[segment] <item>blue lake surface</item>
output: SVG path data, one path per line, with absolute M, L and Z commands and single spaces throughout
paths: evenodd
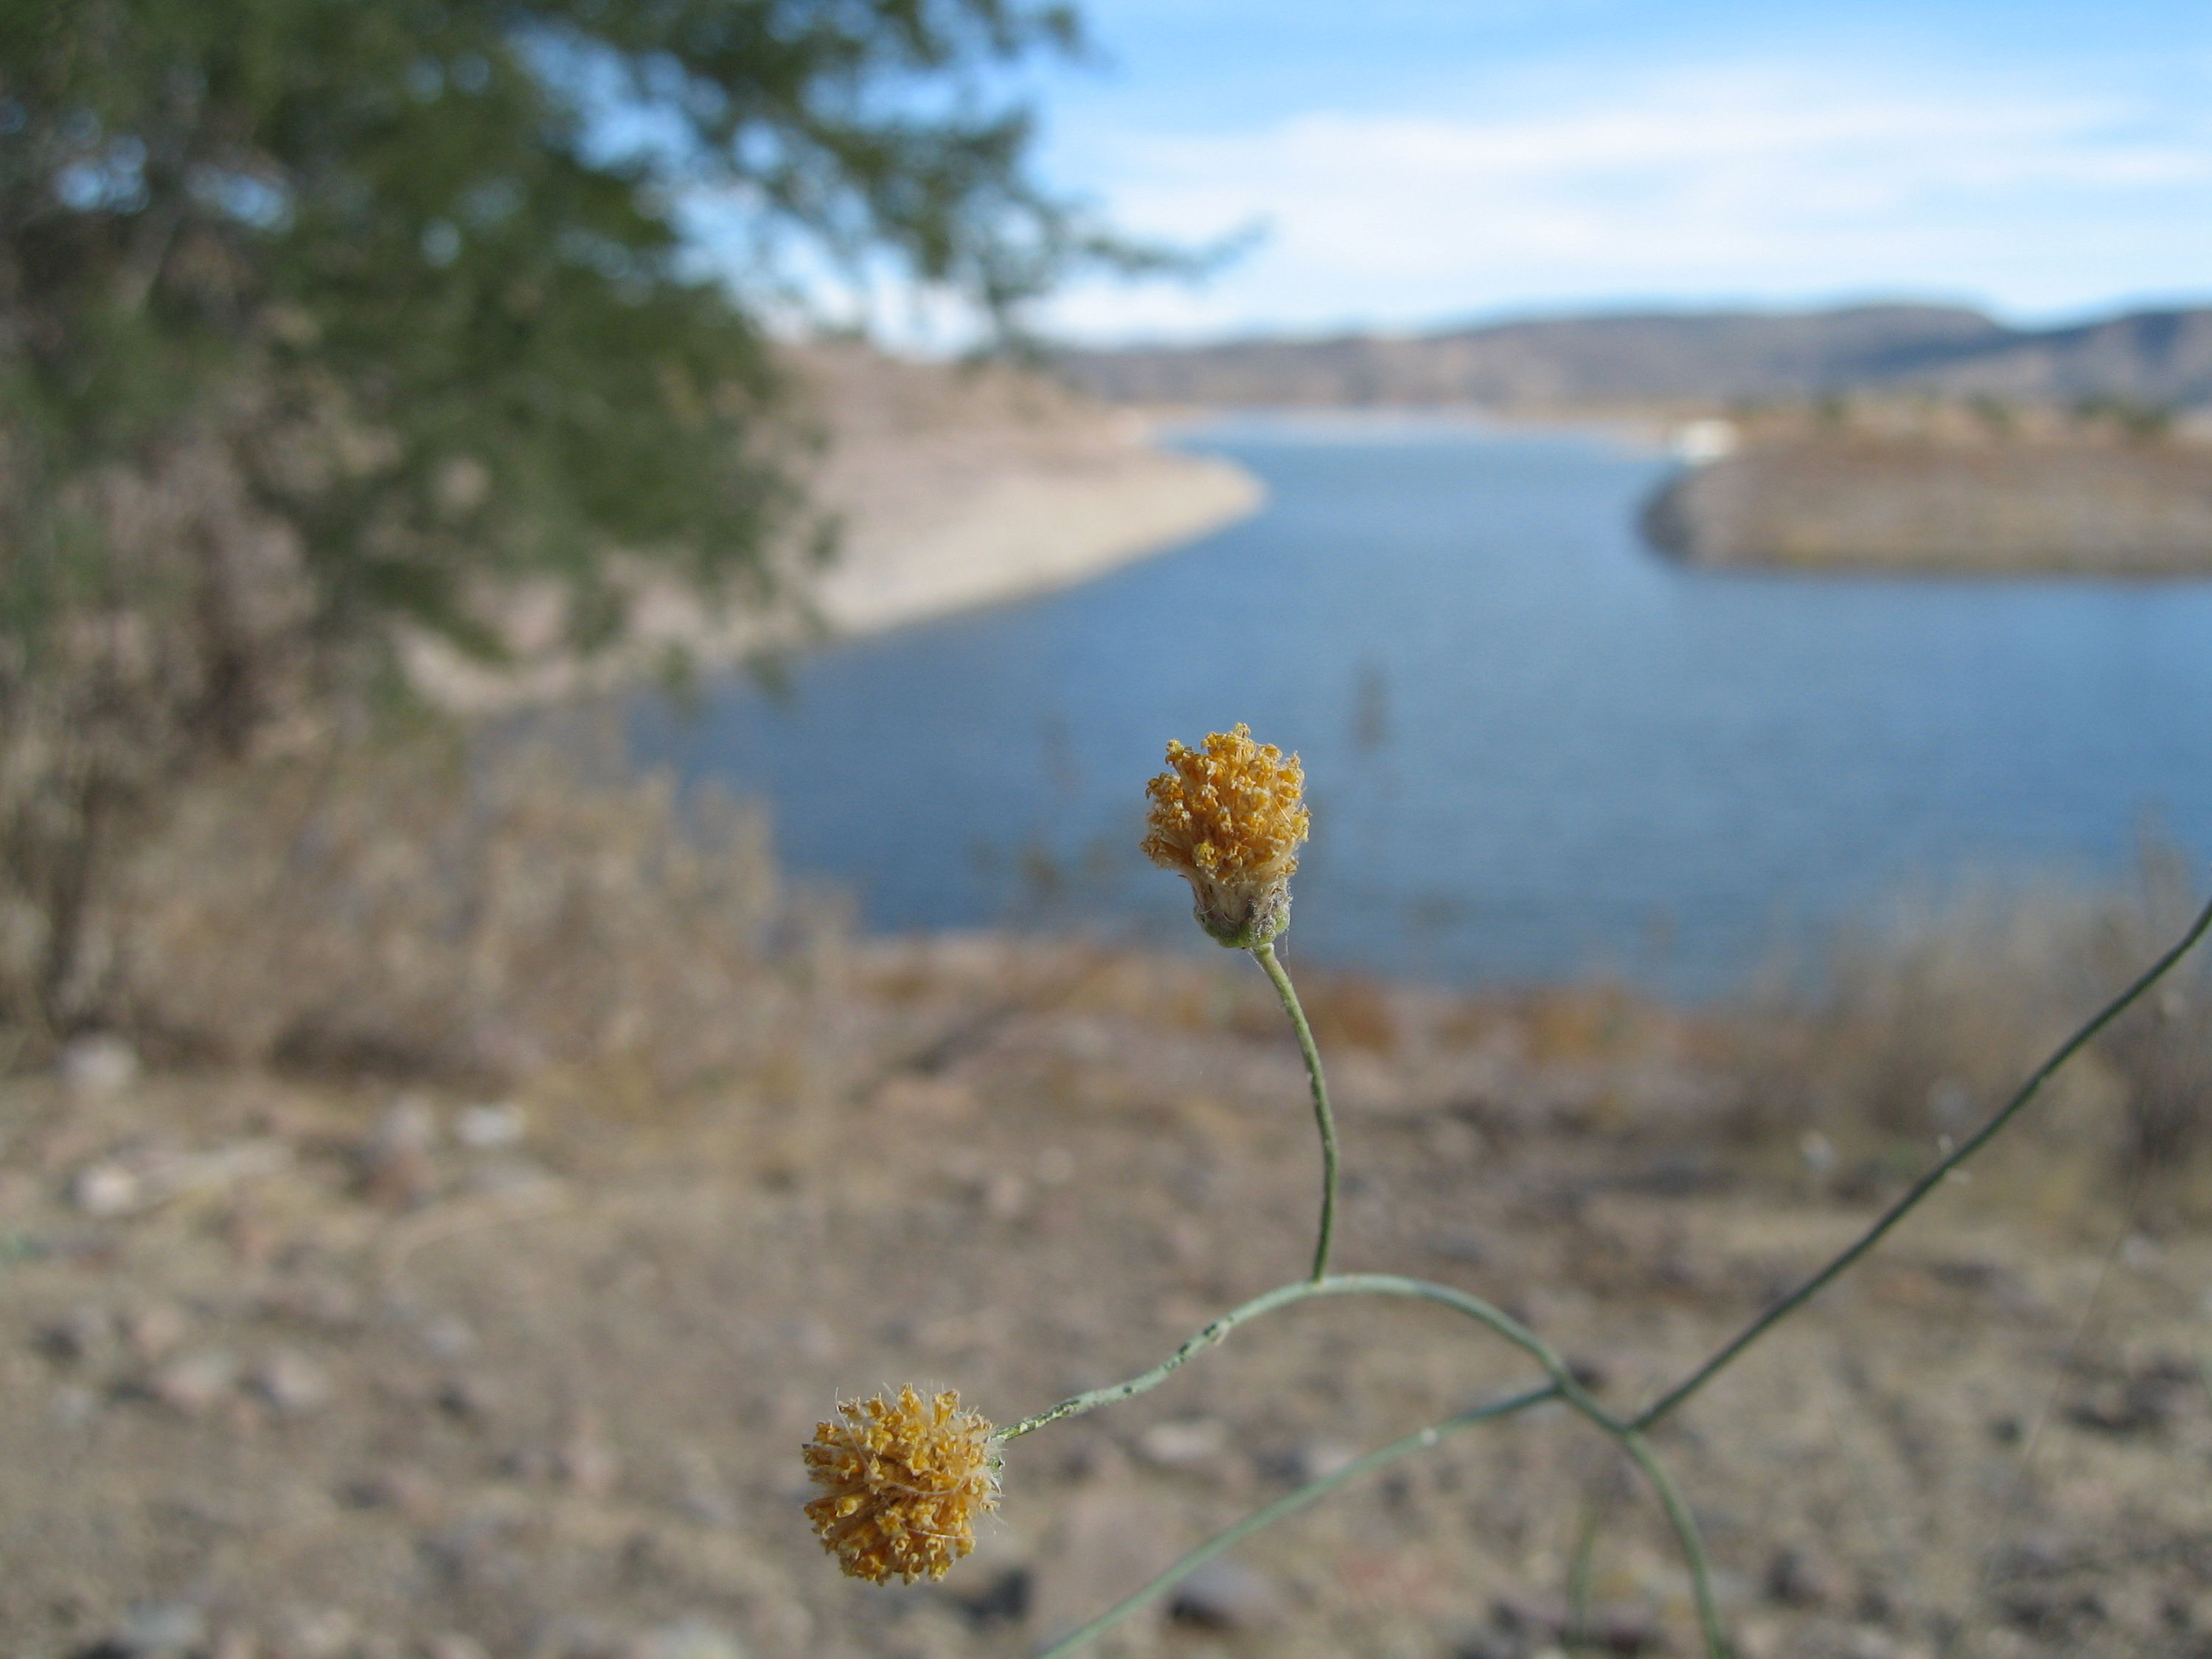
M 1473 986 L 1612 971 L 1679 994 L 1710 994 L 1870 900 L 1996 876 L 2119 877 L 2148 829 L 2201 858 L 2212 846 L 2212 585 L 1790 576 L 1690 571 L 1653 556 L 1635 535 L 1634 511 L 1670 464 L 1599 436 L 1437 425 L 1253 421 L 1212 427 L 1182 441 L 1247 466 L 1270 492 L 1262 513 L 1218 534 L 1068 592 L 822 650 L 796 661 L 780 695 L 736 679 L 712 685 L 691 714 L 648 702 L 633 723 L 641 757 L 771 803 L 786 863 L 852 889 L 872 928 L 1080 924 L 1125 938 L 1193 942 L 1183 885 L 1139 856 L 1145 784 L 1165 744 L 1241 721 L 1304 758 L 1316 830 L 1296 884 L 1291 948 L 1299 958 Z

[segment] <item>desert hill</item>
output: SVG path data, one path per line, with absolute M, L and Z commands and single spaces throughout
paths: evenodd
M 1532 319 L 1413 335 L 1354 334 L 1314 339 L 1257 338 L 1189 347 L 1161 346 L 1066 352 L 1058 362 L 1075 386 L 1114 401 L 1160 404 L 1340 405 L 1473 404 L 1511 408 L 1796 399 L 1859 390 L 1924 390 L 1942 394 L 2071 401 L 2097 398 L 2169 407 L 2212 404 L 2212 307 L 2146 312 L 2045 330 L 2014 328 L 1966 307 L 1886 303 L 1806 313 L 1731 312 L 1600 315 Z

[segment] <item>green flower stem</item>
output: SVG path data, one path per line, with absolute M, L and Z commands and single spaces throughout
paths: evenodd
M 1339 1155 L 1335 1127 L 1322 1061 L 1312 1032 L 1291 980 L 1270 941 L 1254 947 L 1250 952 L 1272 982 L 1295 1032 L 1308 1073 L 1323 1158 L 1322 1197 L 1311 1279 L 1317 1282 L 1327 1277 L 1333 1241 L 1338 1182 Z
M 1674 1531 L 1689 1572 L 1695 1605 L 1708 1659 L 1729 1659 L 1731 1652 L 1721 1620 L 1712 1584 L 1711 1566 L 1696 1521 L 1680 1492 L 1641 1434 L 1631 1427 L 1616 1437 L 1651 1486 Z
M 1569 1655 L 1582 1653 L 1589 1645 L 1589 1620 L 1596 1542 L 1605 1518 L 1601 1501 L 1594 1495 L 1586 1500 L 1578 1526 L 1576 1547 L 1568 1574 L 1567 1620 L 1561 1645 Z
M 2027 1079 L 2009 1100 L 1963 1143 L 1923 1173 L 1866 1231 L 1802 1285 L 1759 1316 L 1688 1376 L 1629 1422 L 1632 1430 L 1645 1430 L 1674 1411 L 1771 1328 L 1790 1316 L 1855 1263 L 1962 1164 L 2007 1127 L 2060 1068 L 2180 961 L 2212 927 L 2212 902 L 2208 902 L 2180 939 L 2116 997 L 2070 1036 Z
M 1191 1358 L 1224 1340 L 1235 1328 L 1249 1319 L 1313 1294 L 1310 1282 L 1299 1282 L 1273 1290 L 1215 1319 L 1182 1343 L 1159 1364 L 1131 1379 L 1075 1395 L 1041 1413 L 998 1430 L 994 1437 L 1001 1442 L 1012 1441 L 1054 1423 L 1128 1399 L 1156 1387 Z
M 1263 1294 L 1212 1321 L 1155 1367 L 1129 1380 L 1081 1394 L 996 1431 L 994 1438 L 1002 1443 L 1020 1437 L 1054 1422 L 1123 1401 L 1156 1387 L 1192 1358 L 1222 1341 L 1237 1326 L 1279 1307 L 1314 1297 L 1353 1295 L 1398 1296 L 1437 1303 L 1472 1317 L 1534 1358 L 1552 1379 L 1553 1392 L 1616 1438 L 1627 1427 L 1591 1397 L 1556 1352 L 1528 1328 L 1480 1297 L 1445 1285 L 1389 1274 L 1347 1274 L 1296 1282 Z
M 1437 1446 L 1449 1433 L 1500 1418 L 1559 1397 L 1556 1382 L 1523 1389 L 1443 1419 L 1378 1448 L 1333 1473 L 1314 1480 L 1257 1510 L 1191 1550 L 1138 1590 L 1080 1627 L 1058 1638 L 1036 1656 L 1036 1659 L 1062 1659 L 1170 1590 L 1202 1565 L 1255 1534 L 1308 1506 L 1350 1481 L 1403 1457 Z
M 1555 1398 L 1573 1407 L 1623 1447 L 1651 1482 L 1682 1545 L 1711 1659 L 1728 1659 L 1711 1584 L 1710 1567 L 1692 1515 L 1639 1434 L 1595 1401 L 1559 1355 L 1527 1328 L 1478 1297 L 1447 1285 L 1392 1274 L 1347 1274 L 1282 1285 L 1230 1311 L 1206 1326 L 1157 1366 L 1127 1381 L 1086 1392 L 994 1432 L 994 1442 L 1007 1443 L 1054 1422 L 1133 1397 L 1157 1386 L 1192 1358 L 1222 1341 L 1237 1326 L 1279 1307 L 1316 1297 L 1352 1295 L 1398 1296 L 1436 1303 L 1470 1316 L 1535 1359 L 1551 1380 L 1543 1388 L 1516 1400 L 1514 1409 Z M 1326 1486 L 1289 1495 L 1224 1535 L 1040 1657 L 1072 1650 L 1174 1583 L 1186 1572 L 1243 1537 L 1321 1495 Z M 1425 1443 L 1419 1434 L 1383 1450 L 1395 1456 Z

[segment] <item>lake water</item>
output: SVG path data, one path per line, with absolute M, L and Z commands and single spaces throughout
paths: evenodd
M 1141 860 L 1142 790 L 1170 736 L 1190 742 L 1238 720 L 1304 757 L 1316 830 L 1296 884 L 1291 947 L 1298 957 L 1471 985 L 1611 971 L 1681 994 L 1709 994 L 1870 899 L 1996 875 L 2119 876 L 2147 829 L 2202 857 L 2212 845 L 2212 585 L 1821 578 L 1688 571 L 1651 555 L 1634 534 L 1634 509 L 1670 464 L 1603 437 L 1437 424 L 1253 421 L 1210 428 L 1182 441 L 1246 465 L 1270 491 L 1261 514 L 1188 547 L 1068 592 L 823 650 L 796 662 L 780 696 L 735 680 L 712 686 L 690 717 L 654 703 L 635 723 L 642 755 L 772 803 L 786 862 L 853 889 L 874 928 L 1066 924 L 1151 940 L 1194 941 L 1183 884 Z

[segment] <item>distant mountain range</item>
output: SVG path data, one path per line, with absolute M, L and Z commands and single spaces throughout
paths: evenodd
M 1081 388 L 1113 401 L 1166 404 L 1309 406 L 1476 404 L 1521 408 L 1796 399 L 1865 390 L 1915 391 L 2038 400 L 2109 398 L 2169 408 L 2212 406 L 2212 307 L 2147 312 L 2043 331 L 2012 328 L 1971 309 L 1916 305 L 1871 305 L 1796 314 L 1748 313 L 1614 314 L 1513 322 L 1415 336 L 1353 335 L 1314 339 L 1249 339 L 1208 345 L 1072 351 L 1058 358 L 1062 371 Z

